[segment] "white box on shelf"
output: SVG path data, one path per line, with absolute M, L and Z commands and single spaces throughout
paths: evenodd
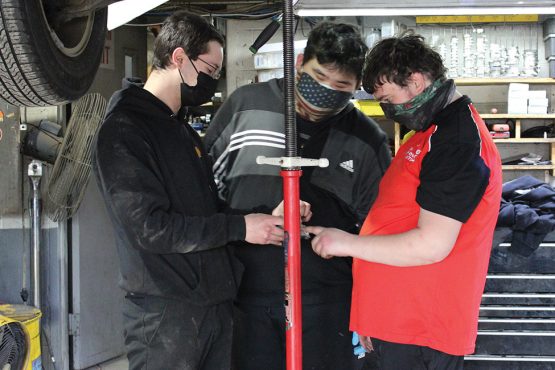
M 508 100 L 508 114 L 526 114 L 528 111 L 528 104 L 529 84 L 517 83 L 509 83 Z
M 257 76 L 258 82 L 265 82 L 271 79 L 276 78 L 280 78 L 284 77 L 283 69 L 269 69 L 267 70 L 263 70 L 257 71 Z
M 546 99 L 547 97 L 547 91 L 545 90 L 531 90 L 529 91 L 528 92 L 528 97 L 530 100 L 537 99 Z
M 271 43 L 269 44 L 263 45 L 253 57 L 254 59 L 254 68 L 258 70 L 259 69 L 266 69 L 283 68 L 283 43 Z M 294 48 L 295 60 L 297 55 L 303 52 L 306 45 L 307 40 L 298 40 L 294 42 Z
M 528 106 L 528 114 L 547 114 L 547 106 Z
M 509 86 L 509 93 L 519 91 L 529 91 L 529 84 L 521 83 L 510 83 Z
M 508 96 L 508 100 L 510 101 L 513 100 L 528 100 L 529 95 L 529 91 L 521 90 L 509 90 Z
M 548 98 L 536 98 L 532 99 L 528 99 L 528 105 L 531 106 L 540 106 L 547 107 L 549 102 Z
M 258 53 L 254 55 L 254 68 L 258 70 L 259 69 L 264 69 L 283 68 L 283 58 L 282 54 L 278 52 L 279 53 L 268 53 L 258 54 Z
M 507 113 L 510 114 L 527 114 L 528 112 L 528 100 L 525 98 L 509 98 L 508 103 L 508 108 Z

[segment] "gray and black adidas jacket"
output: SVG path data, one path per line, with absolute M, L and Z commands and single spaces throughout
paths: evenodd
M 391 160 L 386 136 L 376 123 L 349 104 L 341 113 L 325 121 L 317 123 L 304 121 L 297 115 L 300 155 L 305 158 L 329 158 L 329 168 L 304 168 L 300 187 L 301 199 L 312 204 L 313 217 L 309 224 L 339 228 L 356 234 L 377 194 L 380 180 Z M 282 183 L 279 166 L 256 165 L 256 156 L 284 157 L 285 144 L 282 81 L 274 79 L 268 82 L 244 86 L 236 90 L 221 106 L 210 125 L 204 140 L 205 146 L 213 161 L 213 169 L 220 196 L 234 209 L 250 209 L 262 206 L 274 208 L 282 199 Z M 283 250 L 274 246 L 255 246 L 242 243 L 236 248 L 236 254 L 246 267 L 239 293 L 239 300 L 246 303 L 279 304 L 283 302 L 284 281 Z M 339 258 L 324 260 L 314 254 L 308 241 L 302 241 L 302 269 L 303 303 L 317 303 L 349 299 L 352 281 L 351 274 L 351 259 Z

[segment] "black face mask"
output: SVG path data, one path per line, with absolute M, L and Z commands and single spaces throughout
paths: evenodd
M 182 81 L 180 86 L 181 90 L 181 103 L 182 107 L 191 106 L 199 106 L 209 101 L 214 95 L 219 81 L 202 72 L 197 72 L 197 84 L 194 86 L 190 86 L 184 82 L 181 72 L 179 71 Z

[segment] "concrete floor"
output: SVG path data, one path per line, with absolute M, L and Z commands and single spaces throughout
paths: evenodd
M 94 366 L 86 369 L 87 370 L 128 370 L 128 362 L 127 357 L 123 356 Z

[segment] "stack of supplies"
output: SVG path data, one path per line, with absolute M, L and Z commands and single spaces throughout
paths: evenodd
M 510 130 L 509 125 L 505 123 L 506 124 L 492 124 L 490 127 L 490 133 L 493 139 L 505 139 L 510 137 Z
M 533 90 L 535 91 L 530 90 L 528 93 L 528 114 L 546 114 L 548 107 L 548 100 L 546 90 Z

